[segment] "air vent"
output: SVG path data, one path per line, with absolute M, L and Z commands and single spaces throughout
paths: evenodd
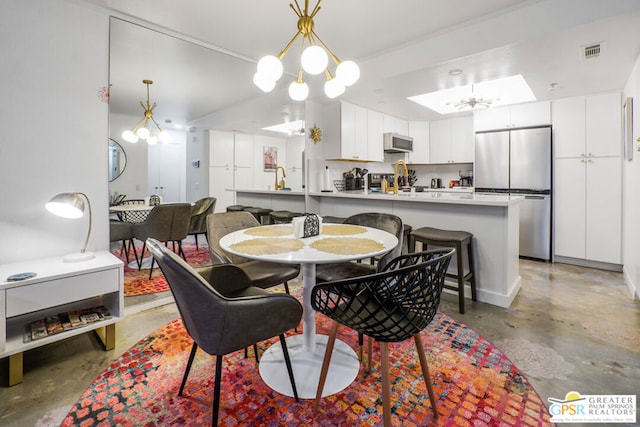
M 599 44 L 593 44 L 595 45 L 586 46 L 584 49 L 584 57 L 585 59 L 589 59 L 594 58 L 599 56 L 601 51 L 601 45 Z

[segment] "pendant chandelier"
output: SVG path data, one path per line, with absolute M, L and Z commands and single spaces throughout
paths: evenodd
M 471 94 L 468 99 L 462 99 L 457 102 L 453 102 L 452 105 L 460 111 L 467 109 L 467 108 L 472 110 L 477 107 L 482 108 L 489 108 L 494 101 L 493 99 L 487 99 L 482 97 L 476 98 L 474 95 L 474 83 L 471 86 Z
M 150 144 L 156 144 L 159 138 L 162 143 L 167 143 L 171 142 L 171 135 L 166 131 L 162 130 L 153 117 L 153 109 L 158 105 L 154 102 L 151 106 L 149 99 L 149 85 L 153 84 L 152 80 L 146 79 L 142 81 L 147 87 L 147 95 L 146 106 L 141 100 L 140 103 L 144 111 L 144 116 L 136 125 L 132 130 L 127 130 L 122 133 L 122 139 L 131 143 L 136 143 L 140 139 L 145 140 Z M 157 130 L 158 134 L 154 134 L 154 128 L 151 123 L 154 125 Z
M 289 95 L 293 100 L 302 101 L 306 99 L 309 93 L 308 85 L 303 81 L 303 70 L 309 74 L 316 75 L 324 72 L 327 80 L 324 85 L 325 94 L 330 98 L 334 98 L 344 93 L 345 87 L 350 86 L 359 79 L 360 73 L 358 65 L 352 61 L 340 61 L 337 57 L 315 33 L 313 19 L 321 8 L 320 4 L 322 0 L 318 0 L 310 15 L 309 12 L 309 1 L 305 0 L 304 11 L 300 7 L 297 0 L 295 0 L 295 4 L 290 2 L 290 7 L 298 17 L 297 32 L 291 40 L 277 56 L 267 55 L 260 59 L 257 65 L 257 71 L 253 79 L 254 84 L 265 92 L 269 92 L 274 88 L 277 81 L 283 74 L 283 66 L 281 60 L 299 36 L 302 36 L 302 53 L 297 78 L 289 85 Z M 335 77 L 330 73 L 328 66 L 328 54 L 336 64 Z

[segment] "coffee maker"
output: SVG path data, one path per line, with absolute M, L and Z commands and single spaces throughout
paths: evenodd
M 432 178 L 431 181 L 431 188 L 436 188 L 434 189 L 441 188 L 442 188 L 442 182 L 440 178 Z
M 460 182 L 460 186 L 463 187 L 473 187 L 473 171 L 471 170 L 459 170 Z

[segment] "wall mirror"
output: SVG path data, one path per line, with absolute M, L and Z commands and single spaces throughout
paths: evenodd
M 115 139 L 109 138 L 108 151 L 108 164 L 109 168 L 108 177 L 109 182 L 111 182 L 118 178 L 124 171 L 126 167 L 127 161 L 126 153 L 123 148 Z

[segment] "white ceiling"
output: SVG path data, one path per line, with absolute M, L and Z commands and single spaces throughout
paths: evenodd
M 353 59 L 361 66 L 361 80 L 343 94 L 340 99 L 410 120 L 435 120 L 443 117 L 408 100 L 406 96 L 522 73 L 539 101 L 602 91 L 621 90 L 640 51 L 640 0 L 366 0 L 324 0 L 315 19 L 315 31 L 341 60 Z M 153 115 L 162 123 L 168 118 L 176 122 L 188 122 L 208 116 L 218 128 L 250 129 L 279 121 L 285 111 L 293 121 L 302 114 L 302 103 L 289 102 L 286 89 L 297 69 L 294 58 L 300 54 L 295 45 L 285 57 L 285 74 L 273 92 L 265 94 L 252 84 L 256 61 L 264 54 L 278 54 L 295 33 L 297 19 L 286 0 L 135 0 L 82 0 L 93 7 L 105 8 L 119 20 L 112 20 L 111 55 L 111 112 L 143 116 L 139 102 L 147 97 L 142 79 L 152 79 L 151 100 L 159 103 Z M 321 76 L 304 76 L 311 87 L 310 100 L 324 102 Z M 583 47 L 594 43 L 602 43 L 602 54 L 596 59 L 582 59 Z M 235 107 L 235 112 L 243 112 L 241 120 L 227 118 L 235 115 L 220 113 Z M 454 68 L 463 69 L 461 76 L 452 77 L 447 73 Z

